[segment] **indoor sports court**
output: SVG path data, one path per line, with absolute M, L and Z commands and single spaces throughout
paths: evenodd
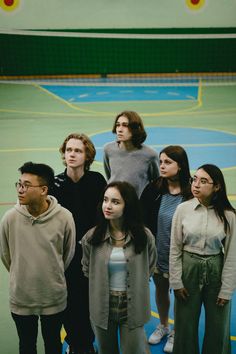
M 151 10 L 159 8 L 152 2 L 146 14 L 149 20 L 145 22 L 138 10 L 134 10 L 129 21 L 124 19 L 124 8 L 120 13 L 110 4 L 108 10 L 103 0 L 103 14 L 97 11 L 97 22 L 92 23 L 93 16 L 85 21 L 85 15 L 94 14 L 98 4 L 94 4 L 94 12 L 86 4 L 79 16 L 81 25 L 77 24 L 71 8 L 71 23 L 68 9 L 63 13 L 61 8 L 57 10 L 58 20 L 49 20 L 52 9 L 48 8 L 48 14 L 40 18 L 30 6 L 30 0 L 17 1 L 12 4 L 0 0 L 0 49 L 3 53 L 0 59 L 0 153 L 1 178 L 0 195 L 0 218 L 16 201 L 16 191 L 14 185 L 18 178 L 17 168 L 27 161 L 48 163 L 58 173 L 64 169 L 58 148 L 69 133 L 78 132 L 87 134 L 92 140 L 96 148 L 96 157 L 91 169 L 103 173 L 103 145 L 115 139 L 111 131 L 115 115 L 124 110 L 136 110 L 143 119 L 147 135 L 146 144 L 158 151 L 170 144 L 183 146 L 188 155 L 192 174 L 203 163 L 213 163 L 220 167 L 225 178 L 229 200 L 236 208 L 236 18 L 232 13 L 236 8 L 235 2 L 231 0 L 229 9 L 222 8 L 220 0 L 216 1 L 219 7 L 212 12 L 212 1 L 178 1 L 171 10 L 166 7 L 157 16 L 160 21 L 158 28 Z M 18 338 L 9 310 L 8 299 L 8 273 L 0 262 L 0 353 L 17 354 Z M 150 281 L 152 310 L 150 322 L 144 327 L 148 337 L 159 322 L 154 296 L 154 284 Z M 232 353 L 236 354 L 236 292 L 232 301 L 231 335 Z M 165 339 L 159 344 L 150 346 L 151 354 L 163 354 Z M 200 343 L 202 342 L 204 323 L 204 313 L 202 313 L 200 323 Z M 182 13 L 179 22 L 175 20 L 175 29 L 171 25 L 177 11 Z M 43 353 L 43 343 L 40 335 L 38 341 L 38 354 Z M 173 292 L 169 322 L 173 325 Z M 171 17 L 165 25 L 162 14 L 169 12 Z M 140 9 L 145 13 L 143 3 L 139 0 Z M 128 1 L 126 11 L 130 10 L 132 1 Z M 36 19 L 34 25 L 29 19 L 30 15 Z M 110 18 L 115 14 L 114 27 Z M 65 354 L 67 345 L 64 341 L 63 349 Z M 38 15 L 43 10 L 38 6 Z M 211 21 L 208 29 L 207 17 Z M 63 330 L 61 334 L 63 341 L 65 334 Z M 55 6 L 57 0 L 50 0 Z M 72 4 L 75 11 L 78 5 Z

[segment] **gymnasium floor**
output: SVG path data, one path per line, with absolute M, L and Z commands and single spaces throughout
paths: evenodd
M 17 168 L 28 160 L 47 163 L 53 167 L 56 173 L 62 171 L 63 167 L 58 149 L 65 136 L 72 132 L 83 132 L 89 135 L 95 144 L 97 151 L 96 160 L 93 165 L 92 169 L 103 173 L 102 154 L 104 143 L 114 139 L 111 129 L 116 114 L 125 109 L 138 111 L 143 119 L 148 135 L 146 143 L 158 151 L 166 145 L 173 144 L 180 144 L 185 148 L 189 157 L 190 167 L 193 172 L 200 164 L 208 162 L 217 164 L 222 170 L 226 181 L 228 194 L 232 203 L 236 208 L 236 82 L 227 80 L 208 82 L 189 77 L 187 80 L 146 80 L 142 79 L 120 80 L 75 80 L 55 82 L 48 81 L 8 82 L 4 81 L 0 82 L 0 161 L 1 173 L 0 196 L 0 216 L 13 205 L 16 199 L 14 183 L 18 178 Z M 0 352 L 7 354 L 17 353 L 17 338 L 15 328 L 9 313 L 8 302 L 8 274 L 0 263 Z M 154 301 L 154 289 L 151 281 L 152 320 L 145 326 L 148 336 L 159 322 Z M 236 353 L 236 296 L 234 294 L 232 312 L 232 323 L 231 327 L 232 353 Z M 164 340 L 161 344 L 151 347 L 152 354 L 163 353 Z M 200 327 L 200 341 L 202 337 L 204 320 L 202 315 Z M 43 353 L 41 336 L 39 336 L 39 354 Z M 173 318 L 173 307 L 170 313 L 170 323 Z

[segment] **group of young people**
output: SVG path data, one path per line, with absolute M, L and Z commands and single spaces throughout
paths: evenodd
M 61 327 L 65 328 L 68 354 L 93 354 L 95 337 L 99 354 L 150 354 L 149 344 L 156 344 L 167 336 L 164 352 L 199 354 L 198 327 L 202 305 L 205 310 L 205 331 L 201 354 L 230 354 L 230 303 L 236 284 L 236 214 L 227 197 L 223 174 L 217 166 L 210 164 L 201 165 L 191 178 L 187 154 L 181 146 L 171 145 L 166 147 L 158 154 L 151 148 L 143 144 L 147 137 L 141 117 L 134 111 L 124 111 L 117 115 L 112 130 L 117 140 L 104 146 L 104 167 L 106 180 L 100 172 L 89 171 L 97 152 L 92 142 L 85 134 L 74 133 L 67 136 L 59 150 L 66 169 L 55 177 L 54 172 L 48 165 L 28 162 L 19 168 L 20 176 L 16 185 L 18 200 L 15 206 L 3 216 L 0 226 L 0 256 L 10 275 L 10 311 L 17 328 L 20 354 L 37 354 L 38 321 L 40 317 L 45 354 L 62 354 L 62 345 L 60 335 Z M 161 322 L 147 340 L 144 327 L 150 318 L 150 276 L 154 280 L 156 303 Z M 174 329 L 169 327 L 170 289 L 175 293 Z

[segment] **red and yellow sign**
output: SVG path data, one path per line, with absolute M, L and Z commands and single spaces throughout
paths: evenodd
M 206 2 L 206 0 L 185 0 L 188 7 L 189 8 L 192 10 L 198 10 L 202 8 L 202 6 L 203 8 Z
M 11 12 L 9 11 L 13 11 L 18 8 L 19 4 L 20 4 L 20 0 L 0 0 L 0 8 L 1 8 L 6 11 Z

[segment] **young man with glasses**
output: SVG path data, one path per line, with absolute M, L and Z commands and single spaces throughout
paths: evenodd
M 10 306 L 12 317 L 15 322 L 19 338 L 19 354 L 37 354 L 38 320 L 40 316 L 42 334 L 45 348 L 45 354 L 61 354 L 62 348 L 60 333 L 62 325 L 62 314 L 66 306 L 67 296 L 67 287 L 64 273 L 74 255 L 75 243 L 75 226 L 71 213 L 60 205 L 54 197 L 48 195 L 48 190 L 54 179 L 54 172 L 48 165 L 28 162 L 19 168 L 21 175 L 16 185 L 18 200 L 17 204 L 4 215 L 0 225 L 0 255 L 4 265 L 10 273 Z

